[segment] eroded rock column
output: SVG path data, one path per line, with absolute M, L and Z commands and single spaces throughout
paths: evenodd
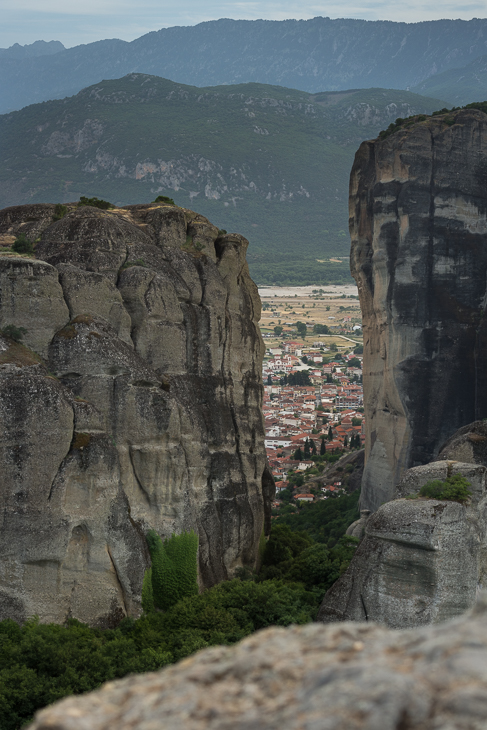
M 362 487 L 362 507 L 375 511 L 383 503 L 393 498 L 394 488 L 407 468 L 427 463 L 436 457 L 440 445 L 461 426 L 487 415 L 487 370 L 484 366 L 487 350 L 486 306 L 487 302 L 487 116 L 478 110 L 467 110 L 428 118 L 400 128 L 386 139 L 364 142 L 357 153 L 351 175 L 350 192 L 351 269 L 358 285 L 363 317 L 364 345 L 364 395 L 366 422 L 366 463 Z

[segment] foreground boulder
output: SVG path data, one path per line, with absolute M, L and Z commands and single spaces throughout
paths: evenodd
M 459 428 L 487 415 L 487 370 L 483 365 L 487 356 L 486 278 L 487 272 L 487 215 L 487 114 L 470 108 L 428 118 L 423 117 L 398 127 L 389 137 L 363 142 L 356 156 L 350 183 L 351 270 L 357 282 L 363 318 L 364 346 L 363 380 L 366 429 L 366 459 L 361 498 L 361 507 L 374 511 L 394 496 L 394 488 L 406 469 L 436 460 L 441 444 Z
M 261 534 L 268 529 L 273 482 L 266 463 L 261 407 L 263 346 L 258 326 L 261 304 L 245 260 L 247 241 L 239 235 L 224 235 L 201 215 L 172 206 L 152 204 L 108 210 L 70 205 L 61 217 L 54 205 L 21 206 L 0 211 L 0 243 L 9 244 L 21 233 L 36 241 L 36 257 L 0 255 L 0 366 L 0 619 L 23 620 L 36 613 L 42 621 L 63 622 L 70 617 L 101 627 L 114 625 L 126 615 L 140 616 L 142 580 L 150 562 L 145 535 L 152 528 L 163 537 L 193 529 L 199 536 L 199 581 L 203 588 L 229 578 L 239 566 L 256 567 Z
M 271 628 L 250 637 L 234 647 L 218 647 L 205 650 L 157 673 L 131 677 L 107 684 L 99 691 L 80 697 L 71 697 L 39 712 L 29 730 L 171 730 L 178 727 L 190 730 L 350 730 L 484 730 L 487 720 L 487 603 L 484 597 L 472 612 L 443 626 L 396 632 L 371 624 L 308 625 L 303 627 Z

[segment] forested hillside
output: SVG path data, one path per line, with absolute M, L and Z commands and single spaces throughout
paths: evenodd
M 242 233 L 250 240 L 248 259 L 253 277 L 261 284 L 352 282 L 348 268 L 348 178 L 355 151 L 362 140 L 374 136 L 398 117 L 431 112 L 444 103 L 404 91 L 374 89 L 314 94 L 261 84 L 196 88 L 141 74 L 133 74 L 118 80 L 101 82 L 68 99 L 40 104 L 0 117 L 0 207 L 33 202 L 63 203 L 78 200 L 81 195 L 102 197 L 116 204 L 153 201 L 157 195 L 171 196 L 178 205 L 197 210 L 225 230 Z

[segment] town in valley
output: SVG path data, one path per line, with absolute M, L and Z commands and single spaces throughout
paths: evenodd
M 287 503 L 296 504 L 326 499 L 331 495 L 350 491 L 349 476 L 355 469 L 355 458 L 345 458 L 362 449 L 365 438 L 363 407 L 362 362 L 363 345 L 361 315 L 356 286 L 313 287 L 290 288 L 265 287 L 258 290 L 262 300 L 261 330 L 266 348 L 263 366 L 265 437 L 266 452 L 276 484 L 275 511 Z

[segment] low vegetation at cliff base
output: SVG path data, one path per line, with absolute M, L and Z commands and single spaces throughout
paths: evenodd
M 197 535 L 193 532 L 171 537 L 163 542 L 157 533 L 150 531 L 147 537 L 153 567 L 145 575 L 143 593 L 144 616 L 137 620 L 126 618 L 114 629 L 93 629 L 71 618 L 65 625 L 41 624 L 34 617 L 22 626 L 11 620 L 0 621 L 0 730 L 19 730 L 37 710 L 65 696 L 93 690 L 106 681 L 123 677 L 129 674 L 156 670 L 208 646 L 232 644 L 260 629 L 273 625 L 305 624 L 314 620 L 324 593 L 347 568 L 358 541 L 344 535 L 345 529 L 356 517 L 356 494 L 331 499 L 335 506 L 326 516 L 322 511 L 315 519 L 333 522 L 333 548 L 328 548 L 317 524 L 311 519 L 312 509 L 303 511 L 318 542 L 303 529 L 304 522 L 292 527 L 283 523 L 274 525 L 269 540 L 261 540 L 262 566 L 258 575 L 241 568 L 239 576 L 198 594 L 196 578 Z
M 179 535 L 173 535 L 163 542 L 160 537 L 154 530 L 150 530 L 147 536 L 152 565 L 145 576 L 142 597 L 142 604 L 145 612 L 149 612 L 155 609 L 167 610 L 173 606 L 181 599 L 198 594 L 197 568 L 198 537 L 193 531 Z

